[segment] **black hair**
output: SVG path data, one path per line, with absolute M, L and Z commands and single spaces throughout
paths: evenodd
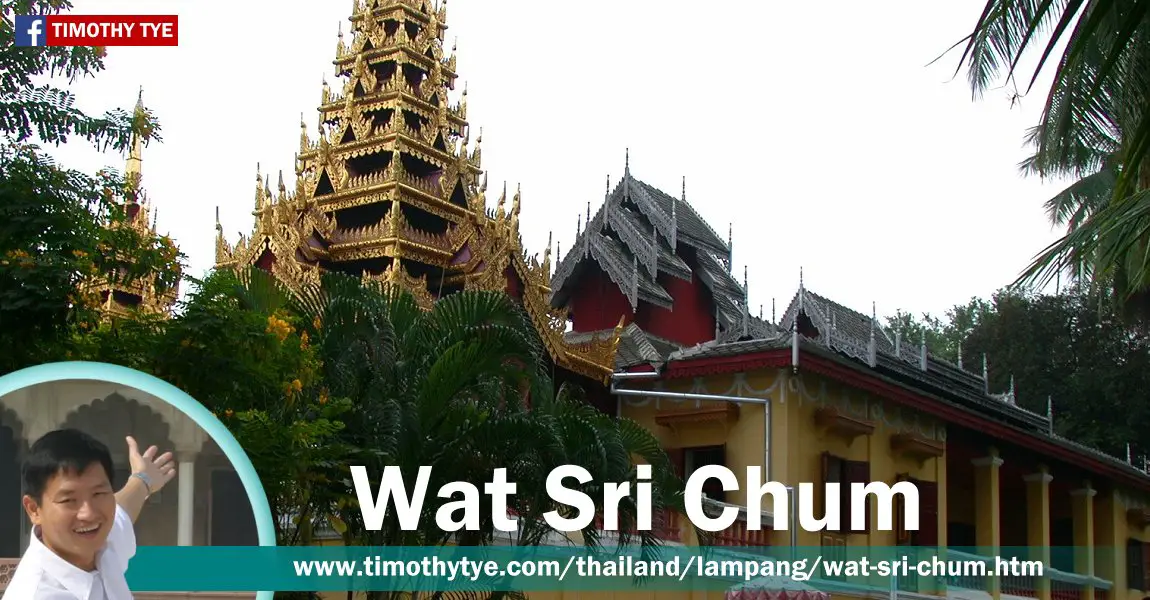
M 24 493 L 40 501 L 49 481 L 63 471 L 82 472 L 97 462 L 103 467 L 110 481 L 113 479 L 114 467 L 110 452 L 107 446 L 88 434 L 74 429 L 62 429 L 47 433 L 36 441 L 31 447 L 22 467 L 22 474 Z

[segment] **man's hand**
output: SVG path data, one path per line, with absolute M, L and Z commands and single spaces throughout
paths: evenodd
M 140 454 L 136 440 L 129 435 L 126 439 L 129 451 L 129 458 L 132 474 L 141 474 L 145 476 L 150 489 L 151 494 L 157 493 L 174 477 L 176 470 L 173 452 L 167 452 L 157 458 L 158 447 L 152 446 Z
M 157 447 L 151 446 L 141 455 L 136 440 L 129 435 L 126 439 L 129 451 L 129 460 L 132 474 L 122 489 L 116 493 L 117 504 L 127 513 L 131 520 L 135 522 L 149 496 L 160 491 L 175 475 L 175 465 L 173 453 L 168 452 L 156 458 Z

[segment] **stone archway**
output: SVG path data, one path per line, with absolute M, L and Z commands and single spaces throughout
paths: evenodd
M 22 543 L 25 519 L 25 514 L 22 505 L 22 487 L 20 461 L 27 444 L 24 439 L 23 424 L 14 411 L 0 407 L 0 558 L 18 558 L 23 553 Z
M 116 470 L 112 483 L 117 490 L 126 483 L 131 472 L 125 438 L 130 435 L 136 439 L 142 452 L 152 445 L 158 446 L 161 453 L 175 450 L 170 439 L 170 427 L 163 417 L 147 405 L 114 392 L 106 397 L 97 399 L 72 411 L 60 427 L 78 429 L 91 435 L 109 447 Z M 137 544 L 142 545 L 176 545 L 177 539 L 176 518 L 177 512 L 177 495 L 172 485 L 171 490 L 167 487 L 149 499 L 136 523 Z

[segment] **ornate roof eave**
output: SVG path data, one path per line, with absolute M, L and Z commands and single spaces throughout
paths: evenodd
M 409 274 L 402 264 L 403 258 L 396 257 L 384 271 L 377 275 L 363 274 L 362 281 L 368 285 L 377 285 L 382 289 L 401 289 L 411 293 L 418 306 L 424 310 L 432 310 L 435 300 L 428 289 L 426 276 L 417 278 Z
M 608 241 L 603 241 L 600 235 L 595 235 L 586 246 L 586 255 L 576 245 L 560 263 L 560 270 L 556 271 L 557 277 L 552 279 L 550 288 L 554 291 L 553 298 L 560 297 L 568 293 L 567 285 L 571 282 L 570 277 L 584 260 L 590 259 L 616 284 L 621 292 L 636 304 L 640 301 L 671 310 L 674 301 L 649 275 L 646 270 L 635 263 L 623 265 L 617 251 L 604 248 Z M 585 232 L 581 235 L 590 235 Z
M 507 216 L 500 220 L 498 211 L 495 217 L 486 222 L 486 233 L 482 235 L 484 242 L 473 249 L 473 260 L 483 265 L 482 270 L 477 270 L 468 281 L 469 288 L 503 291 L 507 284 L 504 272 L 510 267 L 522 283 L 521 302 L 553 361 L 557 366 L 606 384 L 614 370 L 615 353 L 622 329 L 623 319 L 613 334 L 581 344 L 569 343 L 564 336 L 567 319 L 567 310 L 553 308 L 549 301 L 551 293 L 550 272 L 534 259 L 525 256 L 516 227 Z

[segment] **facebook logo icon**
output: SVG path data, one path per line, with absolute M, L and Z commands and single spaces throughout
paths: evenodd
M 45 18 L 42 16 L 15 16 L 15 36 L 16 46 L 45 46 L 46 38 Z

